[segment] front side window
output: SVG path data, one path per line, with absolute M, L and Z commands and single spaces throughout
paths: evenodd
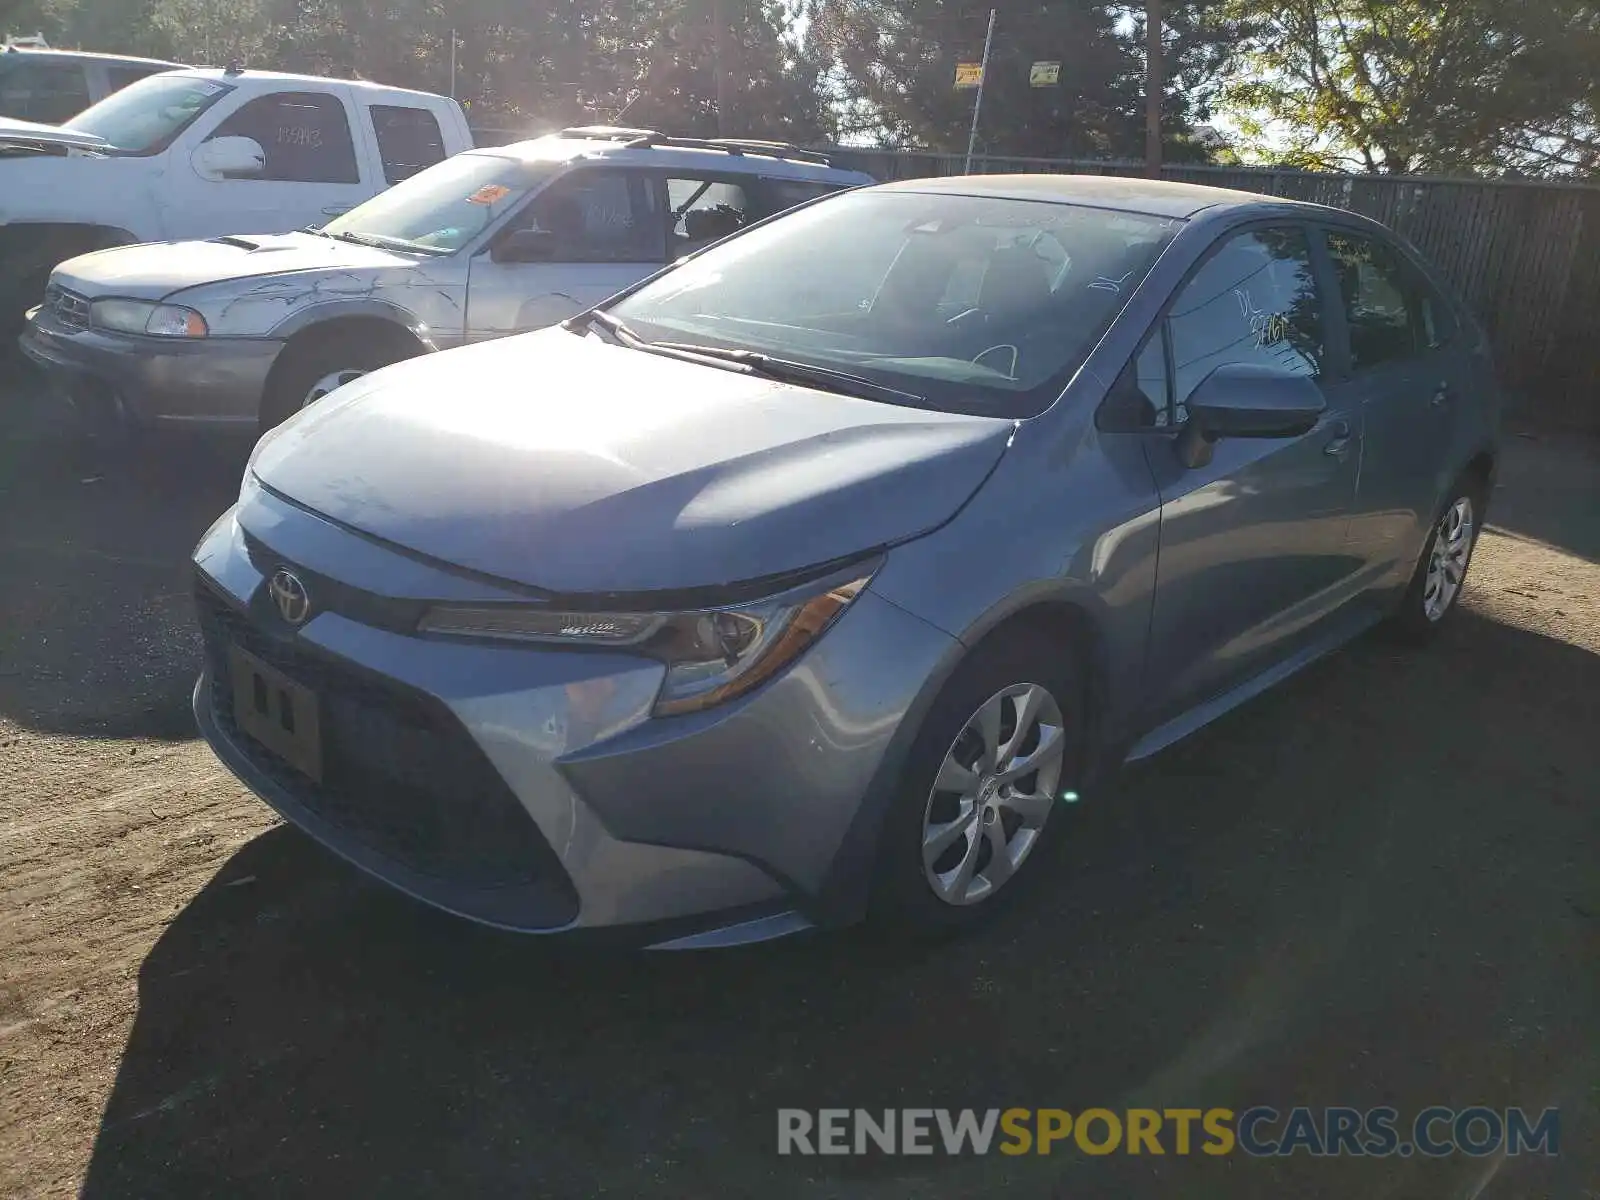
M 159 154 L 211 107 L 235 89 L 231 86 L 200 78 L 159 74 L 147 77 L 116 92 L 65 122 L 66 128 L 100 137 L 123 154 L 142 156 Z
M 1448 334 L 1448 314 L 1432 298 L 1397 252 L 1376 237 L 1336 230 L 1327 232 L 1327 244 L 1338 281 L 1349 338 L 1352 370 L 1361 371 L 1387 363 L 1403 361 L 1420 352 L 1441 345 Z
M 0 57 L 0 114 L 38 123 L 58 124 L 89 107 L 90 99 L 84 67 L 81 63 L 34 56 L 20 52 Z
M 1174 375 L 1175 424 L 1185 419 L 1184 403 L 1201 381 L 1222 364 L 1258 363 L 1300 376 L 1319 377 L 1325 353 L 1323 312 L 1305 234 L 1298 226 L 1247 231 L 1230 236 L 1181 289 L 1169 309 L 1168 324 Z
M 662 260 L 662 218 L 652 181 L 637 173 L 618 170 L 579 170 L 558 178 L 536 196 L 507 232 L 524 229 L 553 235 L 554 261 L 577 263 L 656 263 Z
M 865 190 L 843 192 L 712 248 L 618 302 L 611 310 L 647 339 L 694 342 L 726 349 L 747 349 L 856 374 L 915 395 L 932 407 L 1012 417 L 1033 416 L 1048 407 L 1143 279 L 1179 224 L 1171 220 L 1053 202 Z
M 548 178 L 551 168 L 529 164 L 520 159 L 486 152 L 469 152 L 442 161 L 358 206 L 324 226 L 327 234 L 438 254 L 460 250 L 524 201 L 532 187 Z
M 396 184 L 443 160 L 446 156 L 442 131 L 435 115 L 426 109 L 402 106 L 374 105 L 369 108 L 379 148 L 386 180 L 390 184 Z
M 676 258 L 694 252 L 743 228 L 755 219 L 755 207 L 748 192 L 741 184 L 704 179 L 673 177 L 666 180 L 672 227 L 670 235 L 671 257 Z
M 247 137 L 257 142 L 265 153 L 265 169 L 249 178 L 266 181 L 353 184 L 361 181 L 345 106 L 337 97 L 322 93 L 283 92 L 261 97 L 247 103 L 220 125 L 212 137 Z

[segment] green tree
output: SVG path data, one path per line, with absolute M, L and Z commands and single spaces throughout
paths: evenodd
M 980 60 L 989 9 L 996 6 L 998 16 L 979 134 L 979 147 L 988 153 L 1064 157 L 1128 158 L 1142 155 L 1145 87 L 1143 5 L 1094 3 L 1083 0 L 1036 0 L 1028 5 L 987 0 L 810 0 L 807 48 L 830 69 L 825 78 L 836 92 L 844 133 L 869 136 L 886 144 L 957 150 L 965 147 L 972 112 L 973 92 L 953 88 L 956 63 Z M 1164 127 L 1173 158 L 1204 157 L 1204 146 L 1188 137 L 1193 122 L 1207 118 L 1229 44 L 1237 39 L 1220 0 L 1170 1 L 1165 28 Z M 1054 87 L 1032 87 L 1029 67 L 1036 61 L 1060 62 L 1060 79 Z
M 1595 134 L 1594 66 L 1600 51 L 1600 7 L 1588 0 L 1233 0 L 1231 14 L 1256 26 L 1236 64 L 1226 100 L 1242 114 L 1241 127 L 1263 147 L 1274 129 L 1283 135 L 1283 144 L 1266 150 L 1269 156 L 1301 166 L 1389 172 L 1590 173 L 1600 159 L 1600 139 Z

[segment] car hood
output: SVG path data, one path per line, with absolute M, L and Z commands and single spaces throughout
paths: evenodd
M 45 145 L 87 149 L 105 149 L 108 145 L 106 140 L 98 136 L 61 127 L 30 122 L 12 118 L 0 117 L 0 145 Z
M 339 272 L 416 266 L 418 257 L 299 232 L 290 234 L 233 236 L 197 241 L 153 243 L 113 248 L 70 259 L 55 270 L 60 285 L 88 296 L 114 295 L 155 301 L 196 286 L 253 278 L 323 270 Z
M 398 547 L 509 581 L 559 594 L 634 593 L 705 588 L 781 575 L 915 537 L 946 522 L 995 468 L 1016 426 L 1011 420 L 938 413 L 847 397 L 643 352 L 554 329 L 405 362 L 367 377 L 306 410 L 260 444 L 252 469 L 261 483 L 293 502 Z

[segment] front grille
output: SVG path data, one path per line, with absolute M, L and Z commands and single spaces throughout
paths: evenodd
M 90 302 L 85 296 L 54 285 L 47 288 L 45 303 L 47 309 L 61 324 L 74 328 L 88 328 L 90 321 Z
M 238 748 L 303 806 L 374 851 L 415 872 L 454 886 L 476 889 L 507 887 L 541 881 L 570 893 L 570 883 L 551 849 L 498 773 L 448 710 L 431 698 L 303 645 L 263 633 L 201 581 L 196 586 L 196 608 L 213 677 L 212 706 L 219 725 Z M 319 785 L 240 730 L 235 722 L 227 652 L 235 644 L 318 693 L 324 776 Z

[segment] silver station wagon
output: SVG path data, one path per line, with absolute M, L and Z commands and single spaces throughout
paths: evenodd
M 588 127 L 513 145 L 468 151 L 436 164 L 315 230 L 121 247 L 83 256 L 59 265 L 21 346 L 97 429 L 171 425 L 270 428 L 300 408 L 373 369 L 420 354 L 549 326 L 593 305 L 688 254 L 787 208 L 838 190 L 872 183 L 870 176 L 832 167 L 824 157 L 773 142 L 673 138 L 646 130 Z

